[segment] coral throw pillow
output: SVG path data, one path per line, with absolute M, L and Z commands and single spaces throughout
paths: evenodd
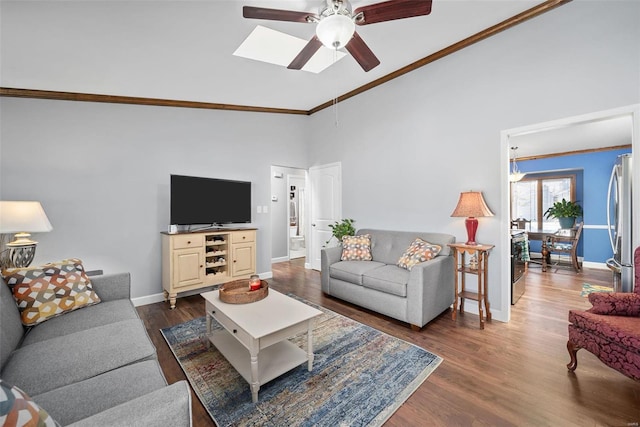
M 350 236 L 343 236 L 342 241 L 342 245 L 343 249 L 342 253 L 341 260 L 346 261 L 368 261 L 372 260 L 371 249 L 371 237 L 369 233 L 364 235 Z
M 60 262 L 47 264 L 39 267 L 15 268 L 3 270 L 2 274 L 7 284 L 12 288 L 12 292 L 21 314 L 22 323 L 26 326 L 32 326 L 65 313 L 87 306 L 99 303 L 100 299 L 93 289 L 90 280 L 86 274 L 81 259 L 68 259 Z
M 397 262 L 397 266 L 404 268 L 410 271 L 416 264 L 430 260 L 436 257 L 441 251 L 441 246 L 429 243 L 420 238 L 416 238 L 406 250 Z

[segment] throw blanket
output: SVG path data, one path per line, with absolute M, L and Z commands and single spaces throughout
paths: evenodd
M 525 236 L 523 241 L 514 242 L 521 248 L 521 260 L 524 262 L 528 262 L 530 261 L 529 248 L 528 238 L 529 237 Z

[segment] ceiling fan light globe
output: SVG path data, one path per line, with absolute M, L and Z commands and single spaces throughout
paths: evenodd
M 344 47 L 350 40 L 352 38 L 355 31 L 355 24 L 351 18 L 344 15 L 335 14 L 324 18 L 317 24 L 316 31 L 317 36 L 324 46 L 333 49 L 339 49 Z

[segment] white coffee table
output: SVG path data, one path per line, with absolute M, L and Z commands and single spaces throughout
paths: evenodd
M 323 313 L 319 310 L 280 293 L 270 288 L 268 296 L 262 300 L 246 304 L 230 304 L 222 302 L 219 298 L 219 290 L 201 293 L 206 302 L 207 335 L 211 342 L 251 386 L 252 401 L 257 403 L 260 386 L 307 361 L 309 370 L 311 372 L 314 358 L 313 349 L 313 319 Z M 287 340 L 292 336 L 307 331 L 307 352 Z M 222 330 L 212 331 L 211 324 L 212 317 L 223 326 Z

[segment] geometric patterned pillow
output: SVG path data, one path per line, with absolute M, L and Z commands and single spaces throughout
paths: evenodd
M 99 303 L 100 299 L 93 289 L 90 280 L 86 274 L 81 259 L 69 259 L 56 263 L 51 263 L 38 267 L 14 268 L 3 270 L 2 274 L 6 282 L 12 289 L 14 298 L 21 314 L 22 323 L 26 326 L 32 326 L 65 313 L 87 306 Z
M 420 238 L 416 238 L 407 249 L 397 262 L 397 266 L 404 268 L 410 271 L 416 264 L 435 258 L 441 250 L 441 246 L 429 243 Z
M 371 237 L 369 233 L 365 235 L 350 236 L 346 235 L 342 237 L 342 247 L 343 249 L 341 259 L 343 261 L 372 261 L 371 246 Z
M 46 411 L 38 406 L 28 395 L 18 388 L 0 380 L 0 425 L 7 426 L 38 426 L 53 427 L 60 425 L 52 419 Z

